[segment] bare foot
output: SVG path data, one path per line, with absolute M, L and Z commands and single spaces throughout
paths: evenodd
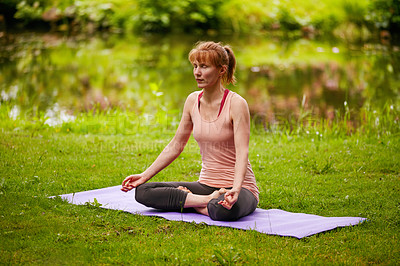
M 226 193 L 226 189 L 224 188 L 219 189 L 221 190 L 216 190 L 207 197 L 209 197 L 209 201 L 215 198 L 217 198 L 222 195 Z M 196 207 L 194 208 L 198 213 L 209 216 L 208 210 L 207 206 L 205 207 Z
M 187 188 L 182 186 L 178 186 L 177 189 L 190 193 L 193 193 Z
M 219 190 L 214 191 L 211 195 L 210 193 L 210 200 L 216 198 L 217 198 L 221 195 L 225 194 L 226 193 L 226 189 L 224 188 L 222 188 Z

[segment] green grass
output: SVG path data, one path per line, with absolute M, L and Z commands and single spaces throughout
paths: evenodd
M 173 128 L 166 128 L 161 125 L 142 125 L 135 130 L 121 131 L 85 131 L 78 120 L 56 128 L 34 126 L 19 119 L 13 122 L 3 120 L 0 135 L 0 264 L 165 264 L 231 264 L 235 263 L 258 264 L 327 264 L 397 264 L 400 259 L 399 229 L 400 225 L 400 140 L 397 134 L 382 134 L 378 136 L 360 133 L 349 136 L 345 134 L 326 134 L 317 136 L 315 132 L 290 134 L 277 131 L 273 133 L 253 132 L 250 145 L 250 159 L 261 190 L 259 208 L 278 208 L 288 211 L 309 213 L 326 216 L 365 216 L 369 221 L 357 226 L 338 229 L 299 240 L 287 237 L 271 236 L 255 232 L 172 221 L 97 208 L 92 205 L 82 206 L 71 205 L 59 199 L 48 199 L 49 196 L 117 185 L 128 175 L 142 171 L 153 161 L 173 135 Z M 192 181 L 196 180 L 201 167 L 200 157 L 195 141 L 191 139 L 182 155 L 166 169 L 154 177 L 153 181 L 183 180 Z M 103 120 L 97 114 L 98 121 Z M 99 123 L 101 128 L 107 125 Z

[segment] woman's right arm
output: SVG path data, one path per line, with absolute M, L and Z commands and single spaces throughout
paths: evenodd
M 122 191 L 126 192 L 146 182 L 163 169 L 174 161 L 180 154 L 183 150 L 189 139 L 193 128 L 193 124 L 191 119 L 190 112 L 191 109 L 196 100 L 196 95 L 197 94 L 193 93 L 188 96 L 185 103 L 181 120 L 177 130 L 174 137 L 164 149 L 154 162 L 144 172 L 140 174 L 131 175 L 125 178 L 122 183 Z

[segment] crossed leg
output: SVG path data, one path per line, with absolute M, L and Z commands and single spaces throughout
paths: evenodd
M 177 211 L 183 211 L 184 208 L 193 208 L 200 213 L 208 216 L 214 220 L 236 220 L 253 212 L 256 208 L 258 202 L 249 190 L 242 188 L 238 200 L 233 207 L 229 210 L 220 205 L 218 202 L 224 198 L 225 189 L 216 188 L 205 185 L 198 182 L 149 182 L 138 186 L 135 191 L 135 197 L 137 201 L 149 207 L 166 210 Z
M 193 208 L 199 213 L 209 216 L 207 205 L 212 199 L 216 199 L 220 196 L 226 193 L 226 189 L 224 188 L 217 190 L 208 195 L 201 195 L 193 194 L 187 187 L 179 186 L 178 185 L 177 189 L 188 193 L 185 201 L 184 208 L 188 208 L 192 207 Z
M 209 201 L 215 197 L 217 197 L 221 194 L 214 193 L 219 189 L 200 184 L 199 182 L 149 182 L 141 185 L 136 188 L 135 195 L 136 200 L 144 205 L 158 209 L 179 211 L 185 208 L 193 208 L 197 207 L 201 208 L 206 207 Z M 181 186 L 181 190 L 177 188 Z

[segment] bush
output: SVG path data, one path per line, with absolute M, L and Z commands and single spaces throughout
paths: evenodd
M 0 13 L 6 21 L 7 25 L 15 26 L 15 21 L 25 27 L 30 27 L 39 21 L 44 24 L 51 25 L 53 30 L 68 30 L 84 32 L 91 32 L 97 30 L 106 30 L 114 32 L 129 32 L 133 30 L 137 32 L 154 32 L 161 33 L 168 32 L 201 33 L 210 31 L 224 33 L 240 33 L 261 32 L 265 30 L 280 29 L 286 32 L 299 32 L 300 28 L 321 33 L 332 33 L 335 29 L 344 30 L 350 25 L 361 31 L 367 27 L 371 30 L 378 29 L 385 29 L 390 31 L 393 35 L 400 31 L 400 0 L 341 0 L 337 1 L 329 0 L 304 0 L 300 1 L 290 0 L 272 1 L 262 0 L 245 2 L 238 0 L 225 1 L 221 0 L 115 0 L 67 0 L 63 1 L 53 0 L 3 0 L 0 4 Z
M 398 33 L 400 30 L 400 0 L 372 0 L 372 1 L 369 7 L 369 13 L 367 17 L 368 20 L 374 23 L 376 28 L 382 29 L 386 29 L 393 33 Z
M 202 31 L 212 29 L 218 30 L 220 27 L 219 13 L 218 12 L 223 0 L 212 1 L 204 0 L 183 0 L 179 1 L 169 0 L 138 0 L 138 6 L 137 25 L 136 29 L 139 31 L 152 32 L 168 32 L 175 31 L 192 32 L 195 30 L 200 30 Z

